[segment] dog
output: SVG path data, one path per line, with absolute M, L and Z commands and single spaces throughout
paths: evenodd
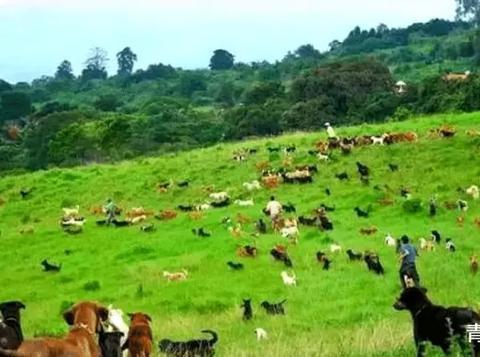
M 362 260 L 363 258 L 363 254 L 361 253 L 357 253 L 352 250 L 353 249 L 348 249 L 346 252 L 350 261 Z
M 284 263 L 286 267 L 291 267 L 293 266 L 292 262 L 287 253 L 285 250 L 286 249 L 281 249 L 277 246 L 278 247 L 274 247 L 270 252 L 271 255 L 275 260 L 280 261 Z
M 96 357 L 100 356 L 100 350 L 96 342 L 95 334 L 100 331 L 102 321 L 106 321 L 108 317 L 108 310 L 104 307 L 94 302 L 82 302 L 75 305 L 63 314 L 63 318 L 71 328 L 65 339 L 53 338 L 41 338 L 23 341 L 16 351 L 11 350 L 7 350 L 0 348 L 0 356 L 31 357 L 29 356 L 42 357 L 55 357 L 59 356 L 86 357 Z
M 177 207 L 180 211 L 185 212 L 191 212 L 195 210 L 195 207 L 191 205 L 178 205 Z
M 203 227 L 202 227 L 198 229 L 192 229 L 192 233 L 200 237 L 206 238 L 211 237 L 211 234 L 205 231 Z
M 398 172 L 399 166 L 395 164 L 389 163 L 388 166 L 391 172 L 396 172 L 397 170 Z
M 362 228 L 358 231 L 363 235 L 372 235 L 377 233 L 378 232 L 378 228 L 374 226 L 370 226 L 372 227 L 364 228 Z
M 366 262 L 368 270 L 374 272 L 378 275 L 383 275 L 384 273 L 384 269 L 381 263 L 377 254 L 369 252 L 364 253 L 364 261 Z
M 151 319 L 149 315 L 142 313 L 137 313 L 129 314 L 130 319 L 130 323 L 128 336 L 123 348 L 128 347 L 129 357 L 148 357 L 152 354 L 153 340 L 152 331 L 150 325 Z
M 73 216 L 66 218 L 64 216 L 60 222 L 61 227 L 67 227 L 74 226 L 83 227 L 86 222 L 86 219 L 82 217 L 78 218 L 72 217 Z
M 224 201 L 230 198 L 227 192 L 218 192 L 216 193 L 212 193 L 209 195 L 210 199 L 217 201 Z
M 267 226 L 263 219 L 259 219 L 256 223 L 255 226 L 257 231 L 261 234 L 266 234 L 267 230 Z
M 389 232 L 385 238 L 385 244 L 388 246 L 392 246 L 392 247 L 396 246 L 396 242 L 394 238 L 392 237 L 390 233 Z
M 121 332 L 122 336 L 120 339 L 120 345 L 123 346 L 127 340 L 129 329 L 128 325 L 125 322 L 123 318 L 124 314 L 122 310 L 118 309 L 114 309 L 112 305 L 108 305 L 108 318 L 107 323 L 110 328 L 109 332 Z M 112 341 L 112 345 L 116 339 L 113 335 L 107 339 Z
M 248 191 L 260 190 L 261 188 L 260 182 L 257 180 L 255 180 L 251 182 L 247 182 L 243 183 L 243 187 Z
M 297 244 L 298 243 L 299 231 L 297 226 L 295 225 L 293 226 L 291 226 L 285 227 L 280 230 L 280 234 L 281 234 L 283 238 L 288 238 L 293 244 Z
M 243 299 L 243 303 L 241 306 L 242 309 L 243 307 L 243 319 L 246 320 L 251 320 L 253 317 L 253 311 L 251 303 L 251 299 Z
M 181 181 L 177 183 L 177 186 L 181 188 L 185 188 L 189 186 L 189 181 L 185 180 L 183 181 Z
M 214 356 L 215 352 L 214 346 L 218 340 L 218 336 L 216 332 L 209 330 L 202 330 L 203 333 L 207 333 L 212 335 L 212 339 L 208 340 L 204 339 L 191 340 L 184 342 L 180 342 L 174 341 L 167 339 L 162 339 L 159 343 L 159 348 L 161 352 L 165 353 L 170 356 L 181 357 L 187 357 L 200 356 L 209 357 Z
M 456 247 L 453 241 L 451 240 L 453 239 L 448 238 L 446 239 L 446 243 L 445 247 L 448 251 L 453 252 L 457 251 L 456 250 Z
M 480 194 L 479 187 L 475 185 L 473 185 L 471 186 L 465 190 L 466 194 L 470 196 L 475 200 L 479 199 L 480 198 Z
M 291 275 L 289 275 L 287 271 L 282 271 L 280 274 L 282 278 L 284 285 L 289 286 L 295 286 L 297 285 L 295 272 L 294 274 L 293 271 Z
M 186 270 L 182 270 L 182 272 L 171 273 L 167 271 L 163 271 L 163 276 L 169 281 L 183 281 L 187 280 L 188 276 L 188 271 Z
M 463 212 L 464 212 L 468 211 L 469 207 L 468 202 L 464 200 L 457 200 L 458 209 Z
M 154 224 L 149 223 L 151 224 L 146 224 L 141 226 L 140 229 L 143 232 L 147 233 L 151 233 L 155 231 L 156 230 Z
M 43 271 L 48 272 L 60 272 L 62 267 L 62 265 L 55 265 L 48 262 L 47 259 L 44 259 L 41 263 L 41 264 L 43 267 Z
M 419 241 L 420 245 L 420 249 L 426 251 L 433 251 L 435 250 L 435 246 L 434 246 L 432 241 L 428 241 L 424 238 L 420 238 Z
M 349 178 L 348 174 L 345 172 L 341 172 L 343 173 L 335 174 L 335 177 L 341 181 L 348 180 Z
M 254 330 L 255 336 L 256 334 L 257 341 L 259 341 L 263 340 L 268 339 L 268 335 L 266 331 L 262 328 L 257 328 Z
M 276 304 L 272 304 L 266 301 L 261 302 L 261 307 L 265 308 L 266 313 L 270 315 L 285 315 L 285 310 L 283 304 L 287 301 L 286 299 Z
M 119 331 L 108 332 L 106 331 L 100 331 L 99 335 L 99 339 L 98 341 L 101 352 L 101 357 L 123 357 L 122 348 L 122 340 L 124 337 L 124 333 Z
M 369 212 L 367 211 L 365 211 L 358 207 L 355 207 L 354 210 L 356 213 L 358 217 L 363 218 L 368 218 L 369 216 Z
M 62 209 L 64 213 L 64 217 L 67 218 L 74 217 L 72 216 L 77 216 L 79 213 L 79 209 L 80 209 L 79 205 L 74 206 L 76 207 L 70 208 L 62 208 Z
M 470 269 L 473 275 L 477 274 L 479 266 L 479 265 L 478 261 L 477 256 L 471 256 L 470 259 Z
M 228 262 L 227 263 L 227 264 L 231 269 L 236 270 L 240 270 L 244 269 L 244 265 L 242 263 L 238 263 L 230 261 Z
M 252 258 L 256 257 L 257 253 L 257 248 L 253 246 L 247 245 L 246 246 L 240 247 L 237 250 L 237 255 L 241 257 L 252 257 Z
M 356 162 L 357 168 L 358 173 L 363 177 L 368 177 L 370 172 L 370 170 L 367 166 L 360 163 L 361 162 Z
M 431 232 L 431 236 L 433 241 L 438 244 L 441 242 L 441 237 L 440 233 L 436 230 L 432 230 Z
M 282 206 L 283 210 L 287 213 L 296 213 L 296 209 L 294 205 L 290 202 L 288 202 L 288 203 Z
M 328 270 L 330 269 L 331 261 L 326 255 L 324 252 L 318 251 L 316 254 L 316 258 L 319 263 L 323 263 L 323 270 Z
M 110 222 L 116 227 L 125 227 L 130 225 L 131 223 L 131 222 L 126 220 L 120 221 L 115 219 Z
M 327 204 L 321 203 L 319 207 L 322 209 L 323 209 L 327 212 L 333 212 L 337 209 L 335 207 L 331 207 L 326 205 Z
M 21 309 L 25 309 L 26 307 L 22 302 L 18 301 L 10 301 L 8 302 L 4 302 L 0 304 L 0 312 L 2 317 L 2 321 L 0 323 L 0 348 L 14 350 L 18 348 L 23 341 L 23 335 L 21 326 L 20 311 Z
M 411 313 L 414 326 L 414 340 L 417 350 L 417 356 L 425 356 L 425 343 L 430 342 L 435 346 L 439 346 L 446 355 L 450 355 L 452 342 L 456 339 L 464 354 L 467 350 L 466 335 L 466 326 L 480 324 L 480 315 L 474 311 L 468 308 L 452 307 L 447 308 L 439 305 L 434 305 L 428 298 L 426 294 L 427 290 L 423 288 L 411 287 L 404 290 L 393 306 L 396 311 L 406 310 Z M 480 343 L 476 340 L 473 344 L 474 355 L 478 356 L 480 352 Z
M 241 207 L 245 207 L 254 206 L 254 200 L 252 199 L 248 200 L 235 200 L 234 203 L 235 204 Z
M 342 251 L 342 247 L 338 244 L 336 243 L 334 243 L 330 245 L 330 249 L 331 253 L 338 253 Z

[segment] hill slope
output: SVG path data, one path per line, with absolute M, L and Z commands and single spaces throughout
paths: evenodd
M 269 159 L 275 167 L 281 166 L 283 156 L 268 156 L 266 145 L 296 144 L 295 164 L 315 162 L 306 152 L 325 134 L 294 134 L 275 139 L 239 143 L 163 157 L 124 162 L 114 166 L 102 165 L 71 169 L 43 171 L 23 176 L 8 176 L 0 179 L 0 215 L 2 278 L 0 300 L 20 299 L 28 305 L 23 316 L 25 335 L 61 334 L 67 329 L 59 314 L 70 303 L 89 298 L 117 306 L 128 312 L 143 311 L 152 315 L 155 340 L 167 337 L 182 340 L 199 336 L 200 330 L 208 328 L 219 332 L 218 356 L 371 356 L 405 356 L 413 353 L 409 314 L 393 311 L 392 304 L 399 291 L 397 258 L 393 249 L 384 245 L 383 238 L 388 232 L 397 237 L 403 234 L 418 238 L 435 229 L 456 241 L 458 252 L 453 255 L 440 246 L 434 253 L 421 253 L 418 271 L 434 302 L 477 306 L 480 288 L 468 271 L 468 256 L 480 250 L 479 232 L 472 221 L 480 214 L 479 203 L 471 201 L 463 228 L 455 224 L 458 213 L 441 208 L 436 218 L 429 218 L 425 207 L 420 214 L 406 214 L 402 208 L 403 199 L 398 193 L 402 185 L 411 188 L 413 196 L 425 202 L 435 193 L 441 202 L 465 196 L 456 189 L 479 183 L 478 140 L 465 135 L 466 129 L 479 129 L 478 113 L 466 115 L 430 117 L 389 124 L 338 129 L 338 135 L 379 134 L 386 130 L 399 131 L 415 130 L 421 136 L 418 143 L 356 149 L 350 157 L 335 153 L 333 162 L 320 165 L 314 184 L 302 186 L 283 185 L 273 191 L 281 202 L 293 201 L 299 214 L 307 215 L 322 202 L 337 208 L 330 215 L 336 229 L 327 234 L 302 226 L 299 246 L 289 248 L 300 286 L 287 289 L 279 278 L 284 266 L 272 261 L 268 252 L 275 243 L 285 243 L 281 237 L 270 232 L 255 241 L 260 253 L 256 259 L 237 258 L 235 254 L 237 245 L 252 244 L 253 225 L 244 225 L 244 238 L 233 238 L 221 223 L 222 218 L 240 213 L 256 220 L 272 192 L 264 189 L 252 195 L 242 191 L 242 183 L 258 178 L 255 163 Z M 178 205 L 203 202 L 207 197 L 201 187 L 213 184 L 218 191 L 228 191 L 232 197 L 254 198 L 256 205 L 251 208 L 230 207 L 206 212 L 202 220 L 194 222 L 186 213 L 169 222 L 154 222 L 158 231 L 149 234 L 141 232 L 138 226 L 119 228 L 97 227 L 87 208 L 101 204 L 110 196 L 124 209 L 141 206 L 154 210 L 171 209 Z M 332 256 L 332 271 L 324 272 L 315 260 L 317 250 L 327 251 L 331 241 L 337 241 L 346 249 L 378 251 L 386 270 L 385 278 L 368 272 L 363 263 L 349 263 L 344 253 Z M 82 234 L 72 237 L 62 232 L 58 224 L 62 206 L 79 204 L 88 221 Z M 269 317 L 258 306 L 262 300 L 276 302 L 287 298 L 285 317 Z M 446 123 L 455 126 L 459 134 L 453 139 L 429 139 L 427 131 Z M 187 189 L 174 188 L 162 194 L 155 191 L 156 184 L 171 179 L 192 181 Z M 369 187 L 361 184 L 356 174 L 355 161 L 365 163 L 372 169 L 372 181 Z M 163 270 L 176 271 L 187 268 L 190 274 L 187 282 L 167 283 L 162 276 Z M 258 154 L 241 163 L 232 161 L 232 152 L 241 147 L 258 147 Z M 247 323 L 241 320 L 241 298 L 253 298 L 255 320 Z M 391 187 L 395 205 L 384 207 L 376 202 L 385 195 L 373 187 L 387 184 Z M 64 265 L 59 274 L 48 274 L 41 271 L 39 264 L 45 258 Z M 358 219 L 352 210 L 356 206 L 372 206 L 371 219 Z M 265 328 L 270 336 L 268 341 L 257 343 L 252 330 L 257 327 Z M 191 228 L 203 227 L 212 232 L 212 238 L 201 239 L 191 234 Z M 245 271 L 230 272 L 225 263 L 231 259 L 245 263 Z M 380 232 L 370 237 L 360 236 L 359 228 L 376 225 Z M 349 182 L 339 182 L 333 175 L 345 170 L 351 175 Z M 19 194 L 21 187 L 34 187 L 30 197 L 22 201 Z M 388 172 L 388 163 L 399 164 L 399 172 Z M 18 233 L 24 228 L 33 228 L 33 234 Z M 323 191 L 328 187 L 333 192 L 329 198 Z

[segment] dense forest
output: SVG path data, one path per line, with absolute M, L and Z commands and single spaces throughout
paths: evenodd
M 405 119 L 415 114 L 426 113 L 480 110 L 480 77 L 475 70 L 480 61 L 480 39 L 475 28 L 467 22 L 436 20 L 399 29 L 390 29 L 383 24 L 371 30 L 353 29 L 343 41 L 332 41 L 328 52 L 320 52 L 311 45 L 303 45 L 275 63 L 264 62 L 240 63 L 228 50 L 218 49 L 213 52 L 208 69 L 187 70 L 160 63 L 133 71 L 138 54 L 128 47 L 115 54 L 119 69 L 114 75 L 106 72 L 108 54 L 101 48 L 93 48 L 80 76 L 75 76 L 69 60 L 62 61 L 54 75 L 14 84 L 0 80 L 0 170 L 28 170 L 117 160 L 208 145 L 222 141 L 257 136 L 276 135 L 286 131 L 320 129 L 327 120 L 337 125 Z M 463 80 L 446 80 L 446 73 L 472 71 Z M 398 80 L 406 81 L 406 91 L 400 93 L 394 89 Z

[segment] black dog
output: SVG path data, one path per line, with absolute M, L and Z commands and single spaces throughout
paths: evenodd
M 331 194 L 331 192 L 329 188 L 327 188 L 326 187 L 325 192 L 329 197 Z
M 244 266 L 242 263 L 238 263 L 230 261 L 226 263 L 228 264 L 227 265 L 234 270 L 241 270 L 245 267 Z
M 388 165 L 390 170 L 393 172 L 398 171 L 399 167 L 399 166 L 395 164 L 389 163 Z
M 214 331 L 208 330 L 203 330 L 202 333 L 208 333 L 212 335 L 212 339 L 209 340 L 203 339 L 192 340 L 184 342 L 178 342 L 167 339 L 164 339 L 159 342 L 159 347 L 160 351 L 168 355 L 178 357 L 202 356 L 209 357 L 215 354 L 214 346 L 218 339 L 218 335 Z
M 118 331 L 112 332 L 108 332 L 100 331 L 99 336 L 99 346 L 102 353 L 102 357 L 122 357 L 122 351 L 121 340 L 124 335 L 123 333 Z
M 315 226 L 317 221 L 317 219 L 316 217 L 312 218 L 304 217 L 305 216 L 300 216 L 298 219 L 299 223 L 306 226 Z
M 431 235 L 434 241 L 438 244 L 441 242 L 441 237 L 440 233 L 436 230 L 432 230 L 431 233 Z
M 377 255 L 373 253 L 365 253 L 364 258 L 364 260 L 366 263 L 369 271 L 373 271 L 377 274 L 379 275 L 383 275 L 384 273 L 384 269 L 381 263 L 380 262 L 378 255 Z
M 363 256 L 363 254 L 361 253 L 357 253 L 352 250 L 353 249 L 348 249 L 346 252 L 348 256 L 350 261 L 361 260 L 362 260 Z
M 0 310 L 3 320 L 0 324 L 0 348 L 14 350 L 18 348 L 23 341 L 23 335 L 21 326 L 20 313 L 20 309 L 25 309 L 25 305 L 18 301 L 11 301 L 9 302 L 5 302 L 0 304 Z
M 203 227 L 202 228 L 196 229 L 192 229 L 192 233 L 200 237 L 206 238 L 211 236 L 211 234 L 207 232 L 206 233 Z
M 23 200 L 24 199 L 25 199 L 31 194 L 32 190 L 31 188 L 23 188 L 25 189 L 21 189 L 20 192 L 19 192 Z
M 463 353 L 467 350 L 466 335 L 466 325 L 474 325 L 480 323 L 480 315 L 471 309 L 455 307 L 446 308 L 432 303 L 426 295 L 427 290 L 423 288 L 412 287 L 404 290 L 393 306 L 397 310 L 407 310 L 411 313 L 414 325 L 414 339 L 417 350 L 417 356 L 424 356 L 425 352 L 425 343 L 430 342 L 436 346 L 440 347 L 446 355 L 450 355 L 453 337 L 456 337 Z M 473 343 L 474 356 L 480 355 L 480 342 L 476 341 Z
M 365 165 L 361 164 L 360 162 L 356 162 L 358 173 L 362 176 L 368 177 L 370 172 L 369 168 Z
M 211 202 L 210 205 L 215 208 L 219 208 L 226 207 L 230 204 L 230 200 L 227 198 L 226 200 L 218 202 Z
M 186 180 L 184 181 L 178 182 L 177 185 L 179 187 L 183 187 L 181 188 L 187 187 L 189 186 L 189 182 Z
M 116 227 L 125 227 L 130 225 L 130 222 L 126 221 L 125 220 L 121 221 L 115 219 L 110 222 Z
M 329 217 L 323 216 L 322 216 L 319 217 L 321 230 L 322 229 L 326 231 L 330 231 L 333 230 L 333 223 L 327 218 Z
M 346 180 L 348 180 L 349 177 L 347 173 L 346 172 L 342 172 L 344 173 L 336 174 L 335 177 L 341 181 Z
M 244 309 L 243 314 L 243 319 L 246 320 L 251 320 L 253 317 L 253 311 L 251 303 L 251 299 L 243 299 L 243 303 L 240 307 Z
M 191 212 L 195 210 L 195 207 L 191 205 L 178 205 L 177 208 L 183 212 Z
M 323 263 L 323 270 L 329 270 L 331 264 L 331 260 L 329 259 L 328 258 L 324 252 L 319 251 L 316 254 L 317 261 L 320 263 Z
M 336 208 L 335 207 L 331 207 L 326 205 L 323 203 L 321 203 L 320 206 L 320 208 L 322 208 L 327 212 L 331 212 L 335 211 Z
M 62 266 L 60 265 L 62 264 L 58 265 L 50 264 L 46 259 L 42 261 L 41 264 L 43 267 L 43 271 L 48 272 L 60 272 Z
M 259 219 L 256 223 L 255 225 L 258 232 L 262 234 L 265 234 L 267 231 L 267 226 L 263 220 L 264 219 Z
M 287 213 L 296 213 L 296 209 L 294 205 L 290 202 L 286 203 L 288 204 L 283 205 L 283 210 Z
M 262 307 L 266 310 L 267 314 L 272 315 L 284 315 L 285 313 L 285 311 L 283 305 L 286 301 L 286 299 L 281 302 L 276 304 L 272 304 L 266 301 L 263 301 L 261 304 Z
M 286 252 L 281 251 L 274 248 L 270 252 L 271 256 L 275 259 L 274 260 L 283 262 L 284 263 L 286 267 L 292 267 L 293 265 L 291 260 Z
M 367 218 L 369 217 L 369 215 L 368 211 L 365 211 L 359 208 L 360 207 L 355 207 L 354 210 L 356 213 L 358 217 Z

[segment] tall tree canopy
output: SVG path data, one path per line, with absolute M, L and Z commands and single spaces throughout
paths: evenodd
M 57 79 L 64 80 L 70 80 L 74 79 L 73 71 L 71 63 L 67 60 L 63 60 L 57 68 L 57 70 L 55 74 L 55 78 Z
M 107 52 L 103 48 L 96 47 L 90 50 L 90 56 L 85 62 L 86 68 L 82 72 L 82 77 L 85 79 L 106 79 L 107 75 L 106 66 L 109 60 Z
M 214 51 L 214 55 L 211 57 L 210 61 L 210 65 L 209 65 L 212 70 L 225 70 L 230 69 L 233 67 L 234 63 L 234 55 L 227 51 L 222 49 L 218 49 Z
M 457 6 L 457 18 L 461 19 L 462 18 L 466 18 L 471 20 L 476 26 L 480 25 L 480 0 L 456 0 Z
M 309 44 L 308 44 L 300 46 L 295 52 L 295 55 L 299 58 L 320 58 L 321 56 L 320 52 L 316 49 L 315 49 L 313 45 Z
M 130 47 L 126 47 L 121 51 L 117 53 L 118 71 L 117 70 L 118 75 L 130 75 L 132 72 L 135 60 L 136 62 L 137 60 L 137 54 L 133 53 Z

